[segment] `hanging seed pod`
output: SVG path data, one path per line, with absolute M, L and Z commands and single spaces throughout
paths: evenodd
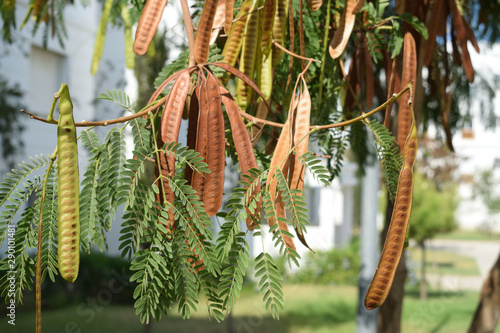
M 416 79 L 416 73 L 417 63 L 415 42 L 411 34 L 412 33 L 406 33 L 404 37 L 403 69 L 401 80 L 401 85 L 405 86 Z M 409 103 L 413 104 L 413 100 L 409 101 L 411 96 L 409 91 L 401 96 L 402 103 L 399 104 L 398 117 L 398 123 L 397 140 L 400 148 L 400 152 L 403 152 L 404 145 L 412 124 L 412 108 Z
M 207 214 L 211 217 L 215 215 L 220 208 L 222 203 L 224 179 L 225 159 L 225 138 L 224 119 L 221 107 L 221 98 L 219 89 L 219 85 L 216 78 L 209 72 L 208 77 L 206 82 L 208 101 L 207 130 L 207 154 L 206 161 L 212 173 L 206 174 L 205 187 L 202 200 Z
M 166 143 L 177 142 L 185 101 L 189 90 L 190 82 L 190 74 L 186 71 L 181 74 L 176 80 L 169 93 L 169 97 L 165 105 L 160 122 L 160 129 L 158 135 L 158 143 L 161 150 Z M 175 156 L 164 153 L 160 153 L 160 164 L 161 168 L 160 172 L 165 178 L 169 178 L 173 177 L 175 170 Z M 165 200 L 172 204 L 175 197 L 173 190 L 170 187 L 167 179 L 163 179 L 165 196 L 164 200 Z M 174 224 L 174 217 L 173 210 L 170 208 L 169 217 L 169 228 L 173 228 Z
M 244 33 L 246 24 L 248 17 L 248 13 L 253 4 L 253 0 L 246 0 L 242 5 L 236 17 L 236 22 L 232 26 L 227 40 L 223 49 L 222 54 L 224 57 L 223 61 L 233 66 L 235 65 L 242 46 Z
M 258 168 L 257 163 L 246 127 L 241 118 L 240 114 L 240 110 L 237 104 L 225 88 L 221 87 L 222 101 L 226 109 L 226 112 L 230 122 L 231 130 L 232 135 L 239 161 L 242 179 L 244 174 L 249 174 L 249 170 L 252 168 Z M 259 183 L 253 189 L 250 200 L 251 203 L 253 198 L 257 200 L 253 205 L 253 212 L 246 206 L 247 217 L 246 222 L 248 230 L 254 230 L 255 225 L 259 223 L 262 201 L 260 197 L 254 198 L 262 191 Z
M 58 162 L 58 264 L 60 273 L 63 278 L 70 282 L 74 282 L 78 276 L 80 257 L 80 226 L 79 203 L 79 186 L 78 153 L 76 130 L 73 114 L 73 106 L 70 98 L 68 86 L 62 83 L 59 93 L 59 115 L 57 140 Z
M 329 47 L 329 52 L 332 58 L 335 59 L 339 57 L 343 52 L 346 46 L 354 26 L 355 20 L 355 15 L 353 11 L 357 3 L 356 0 L 346 0 L 345 4 L 344 11 L 341 17 L 338 28 L 335 32 Z
M 144 55 L 146 52 L 156 32 L 157 28 L 162 16 L 167 0 L 147 0 L 140 17 L 136 31 L 136 35 L 133 48 L 135 53 L 138 55 Z
M 409 134 L 405 143 L 403 157 L 403 165 L 399 175 L 398 184 L 392 217 L 378 266 L 365 298 L 365 307 L 369 310 L 376 308 L 383 304 L 388 294 L 392 284 L 397 266 L 400 260 L 404 244 L 410 216 L 412 203 L 413 179 L 413 167 L 415 162 L 418 144 L 417 139 L 417 133 L 413 117 L 413 123 Z
M 193 55 L 195 60 L 197 64 L 205 64 L 208 59 L 208 55 L 210 40 L 211 32 L 216 11 L 217 11 L 217 6 L 218 0 L 206 0 L 204 4 L 196 35 L 194 48 Z

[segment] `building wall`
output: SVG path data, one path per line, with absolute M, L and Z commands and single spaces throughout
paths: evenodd
M 47 117 L 55 93 L 59 90 L 61 83 L 67 83 L 73 103 L 75 121 L 90 120 L 100 120 L 119 117 L 123 114 L 113 103 L 106 101 L 96 101 L 96 97 L 106 89 L 126 88 L 131 79 L 131 71 L 125 69 L 124 36 L 123 30 L 116 29 L 108 25 L 104 50 L 99 69 L 95 76 L 91 75 L 90 70 L 94 49 L 95 37 L 101 14 L 102 3 L 90 0 L 88 7 L 83 7 L 80 1 L 75 1 L 75 5 L 67 5 L 65 11 L 65 20 L 68 38 L 64 40 L 65 46 L 61 47 L 56 39 L 49 38 L 47 49 L 42 47 L 42 34 L 45 26 L 40 26 L 36 35 L 32 36 L 32 21 L 21 31 L 15 31 L 14 42 L 11 46 L 0 40 L 0 75 L 8 80 L 9 85 L 18 85 L 23 94 L 21 101 L 22 108 L 41 117 Z M 56 147 L 56 126 L 32 120 L 26 115 L 21 115 L 21 121 L 25 129 L 22 134 L 25 148 L 17 153 L 16 159 L 20 162 L 28 157 L 42 154 L 50 155 Z M 26 0 L 18 0 L 16 11 L 18 25 L 23 20 L 28 8 Z M 80 143 L 79 151 L 80 179 L 90 157 Z M 119 223 L 114 223 L 113 232 L 110 237 L 112 253 L 117 254 Z M 0 160 L 0 177 L 7 171 Z M 97 133 L 104 135 L 109 129 L 104 130 L 97 129 Z M 80 127 L 77 132 L 82 132 Z M 56 111 L 54 118 L 58 116 Z
M 500 112 L 499 108 L 495 107 L 496 117 L 491 121 L 496 121 L 496 128 L 486 129 L 483 113 L 485 107 L 478 101 L 484 93 L 479 88 L 475 88 L 472 98 L 472 104 L 470 110 L 472 116 L 471 127 L 457 133 L 454 137 L 453 142 L 457 156 L 460 161 L 458 172 L 461 181 L 459 187 L 459 194 L 461 201 L 456 213 L 457 220 L 461 228 L 471 230 L 483 228 L 488 216 L 488 212 L 480 198 L 474 195 L 472 185 L 478 174 L 483 170 L 495 168 L 500 180 Z M 494 106 L 500 105 L 500 69 L 498 62 L 500 55 L 500 45 L 495 45 L 491 47 L 485 43 L 480 43 L 481 55 L 472 52 L 471 56 L 476 72 L 476 86 L 480 84 L 482 80 L 486 80 L 491 87 L 496 91 L 496 97 L 492 102 Z M 500 232 L 500 216 L 497 216 L 493 228 Z

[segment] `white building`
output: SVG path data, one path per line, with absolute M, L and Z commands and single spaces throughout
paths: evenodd
M 459 187 L 459 194 L 461 201 L 456 213 L 457 220 L 461 228 L 471 230 L 483 228 L 489 213 L 480 198 L 474 195 L 472 184 L 477 175 L 484 170 L 495 168 L 495 173 L 500 177 L 500 134 L 499 130 L 500 122 L 500 110 L 496 106 L 495 111 L 496 129 L 485 129 L 484 120 L 481 119 L 481 104 L 472 96 L 470 128 L 466 128 L 454 136 L 453 142 L 459 161 L 458 175 L 461 181 Z M 496 92 L 496 98 L 491 102 L 495 106 L 500 105 L 500 70 L 498 63 L 500 56 L 500 46 L 496 44 L 492 47 L 483 42 L 481 46 L 481 54 L 471 52 L 472 62 L 477 73 L 482 79 L 487 80 Z M 500 232 L 500 215 L 493 228 Z
M 61 47 L 56 39 L 49 38 L 46 50 L 42 46 L 43 23 L 39 28 L 36 35 L 32 36 L 32 19 L 22 31 L 17 30 L 13 31 L 14 44 L 10 45 L 0 39 L 0 72 L 2 79 L 7 79 L 9 86 L 18 85 L 23 95 L 21 99 L 21 107 L 27 111 L 43 118 L 47 117 L 54 96 L 63 82 L 68 84 L 74 108 L 75 121 L 101 120 L 120 116 L 117 108 L 113 109 L 113 103 L 96 102 L 96 97 L 106 89 L 125 88 L 130 73 L 125 68 L 124 37 L 123 30 L 115 29 L 108 25 L 104 50 L 99 69 L 96 75 L 92 76 L 90 72 L 96 34 L 102 11 L 100 2 L 90 1 L 88 6 L 84 8 L 79 0 L 73 5 L 67 5 L 65 9 L 65 20 L 68 37 L 65 41 L 65 48 Z M 17 153 L 16 159 L 20 162 L 28 157 L 42 154 L 49 155 L 55 150 L 57 127 L 53 125 L 31 120 L 29 116 L 20 114 L 19 117 L 25 129 L 22 133 L 22 139 L 25 144 L 24 150 Z M 18 0 L 16 4 L 16 20 L 19 26 L 28 10 L 28 0 Z M 79 156 L 81 179 L 88 157 L 86 151 L 80 145 Z M 0 162 L 0 176 L 3 177 L 7 171 L 4 164 Z M 119 223 L 112 228 L 116 231 L 116 242 L 118 238 Z M 58 116 L 57 111 L 53 117 Z
M 85 9 L 78 0 L 74 5 L 67 5 L 65 19 L 68 36 L 63 49 L 55 39 L 49 39 L 47 50 L 42 47 L 42 38 L 43 24 L 33 38 L 31 23 L 20 32 L 16 31 L 14 37 L 15 41 L 11 46 L 0 40 L 0 69 L 2 76 L 8 79 L 9 84 L 18 84 L 23 93 L 22 108 L 41 117 L 46 117 L 49 111 L 54 93 L 59 90 L 61 83 L 68 83 L 74 107 L 75 121 L 112 119 L 120 116 L 112 103 L 105 101 L 96 101 L 96 97 L 105 90 L 115 88 L 124 89 L 129 88 L 130 96 L 135 96 L 133 72 L 125 69 L 125 59 L 123 30 L 115 29 L 108 25 L 107 34 L 99 71 L 94 77 L 90 72 L 96 34 L 102 9 L 100 2 L 91 1 Z M 347 244 L 351 238 L 353 214 L 353 188 L 357 182 L 354 174 L 356 167 L 346 161 L 341 177 L 333 182 L 332 187 L 322 188 L 315 180 L 309 179 L 306 188 L 306 196 L 310 210 L 311 225 L 307 229 L 306 239 L 311 247 L 316 250 L 327 250 L 335 246 Z M 25 148 L 19 155 L 19 161 L 28 157 L 42 154 L 50 156 L 56 145 L 56 126 L 29 119 L 28 115 L 22 115 L 21 121 L 25 126 L 23 137 Z M 118 255 L 118 241 L 121 220 L 114 221 L 111 231 L 108 235 L 110 254 Z M 274 248 L 272 237 L 264 220 L 264 239 L 266 250 L 276 255 L 278 250 Z M 19 0 L 16 7 L 17 22 L 21 22 L 28 8 L 27 0 Z M 89 157 L 84 149 L 79 149 L 79 155 L 81 179 Z M 183 31 L 172 27 L 174 20 L 170 19 L 165 25 L 169 27 L 169 37 L 178 38 Z M 258 255 L 261 251 L 262 243 L 250 241 L 252 248 L 252 255 Z M 180 16 L 176 7 L 165 10 L 164 17 Z M 308 250 L 295 238 L 298 251 L 302 258 Z M 185 142 L 186 124 L 184 120 L 181 130 L 180 140 Z M 0 162 L 0 176 L 3 168 Z

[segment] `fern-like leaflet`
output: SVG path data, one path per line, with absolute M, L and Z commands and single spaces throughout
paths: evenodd
M 255 260 L 255 277 L 260 278 L 258 282 L 258 287 L 260 292 L 263 296 L 263 300 L 266 310 L 270 312 L 274 318 L 279 319 L 279 313 L 284 310 L 283 304 L 284 302 L 283 288 L 282 284 L 283 278 L 280 273 L 273 258 L 267 252 L 262 252 Z
M 402 165 L 402 158 L 397 147 L 394 143 L 395 139 L 391 134 L 389 130 L 375 119 L 364 122 L 369 129 L 373 132 L 377 149 L 377 155 L 382 164 L 382 167 L 385 181 L 391 200 L 394 200 L 397 188 L 399 175 Z

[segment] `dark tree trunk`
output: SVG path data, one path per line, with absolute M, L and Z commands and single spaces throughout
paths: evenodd
M 404 285 L 407 273 L 405 258 L 405 251 L 403 250 L 402 256 L 397 268 L 391 289 L 384 304 L 380 308 L 378 314 L 378 333 L 399 333 L 401 330 L 401 319 L 404 291 Z M 381 239 L 382 247 L 385 240 L 392 215 L 393 208 L 393 204 L 388 197 L 386 212 L 384 230 L 383 230 Z
M 420 296 L 421 300 L 427 300 L 426 270 L 426 261 L 427 263 L 426 256 L 426 252 L 425 241 L 422 241 L 422 243 L 420 243 L 421 251 L 422 249 L 421 268 L 420 291 Z
M 493 266 L 483 284 L 478 305 L 468 332 L 471 333 L 485 333 L 494 332 L 500 315 L 500 254 L 496 262 Z

